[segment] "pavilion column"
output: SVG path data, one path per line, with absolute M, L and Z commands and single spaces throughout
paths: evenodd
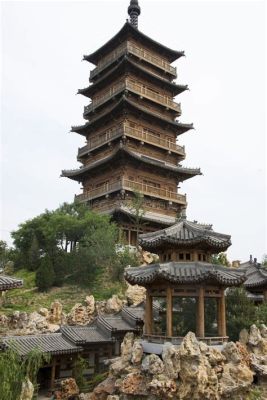
M 204 314 L 205 310 L 205 296 L 204 287 L 201 286 L 198 291 L 197 308 L 196 319 L 197 317 L 196 325 L 196 329 L 197 337 L 205 337 L 205 318 Z
M 147 289 L 146 294 L 145 315 L 145 334 L 151 335 L 152 334 L 153 322 L 153 298 L 149 293 Z
M 221 289 L 220 292 L 221 296 L 219 299 L 220 307 L 219 305 L 220 316 L 219 321 L 220 319 L 220 330 L 219 335 L 224 337 L 227 335 L 226 330 L 226 315 L 225 298 L 224 289 Z
M 166 332 L 167 336 L 173 336 L 173 322 L 172 318 L 173 314 L 173 304 L 172 289 L 171 287 L 167 287 L 166 300 Z
M 220 298 L 217 298 L 217 328 L 218 336 L 222 336 L 222 329 L 221 312 L 221 303 Z
M 56 366 L 56 357 L 53 357 L 52 360 L 51 375 L 50 386 L 50 390 L 53 391 L 55 387 L 55 382 Z

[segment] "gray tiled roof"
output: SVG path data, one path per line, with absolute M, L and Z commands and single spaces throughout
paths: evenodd
M 20 355 L 25 355 L 34 349 L 39 349 L 43 353 L 47 353 L 52 355 L 78 353 L 76 352 L 82 351 L 82 348 L 78 347 L 63 337 L 62 333 L 53 333 L 49 334 L 36 335 L 22 336 L 13 336 L 3 337 L 2 340 L 4 347 L 14 348 Z
M 131 323 L 122 317 L 121 314 L 116 314 L 112 315 L 106 316 L 101 315 L 97 318 L 97 322 L 99 327 L 103 326 L 107 331 L 117 332 L 115 331 L 132 331 L 136 330 L 136 328 L 134 323 L 135 322 Z
M 0 291 L 10 290 L 11 289 L 15 288 L 19 288 L 23 286 L 23 280 L 14 278 L 8 276 L 2 275 L 0 275 Z
M 105 334 L 95 325 L 89 325 L 87 326 L 65 326 L 61 327 L 61 331 L 64 337 L 65 337 L 72 342 L 76 344 L 87 344 L 91 343 L 110 342 L 112 341 L 111 337 Z
M 212 225 L 208 225 L 200 224 L 196 222 L 192 222 L 185 219 L 180 219 L 175 225 L 155 232 L 143 234 L 139 236 L 140 244 L 144 249 L 152 249 L 162 245 L 163 244 L 169 244 L 179 246 L 185 245 L 190 246 L 202 245 L 204 244 L 210 248 L 216 249 L 219 251 L 225 251 L 231 244 L 231 236 L 215 232 L 212 228 Z
M 244 284 L 245 288 L 249 290 L 253 290 L 253 288 L 258 289 L 256 288 L 263 289 L 263 288 L 267 289 L 267 268 L 263 267 L 259 264 L 255 263 L 256 264 L 252 264 L 246 268 L 246 278 L 247 278 Z
M 125 279 L 132 284 L 137 284 L 145 286 L 159 280 L 164 280 L 173 283 L 181 284 L 194 283 L 214 283 L 226 286 L 233 286 L 238 285 L 244 282 L 246 278 L 245 271 L 232 268 L 200 262 L 171 262 L 167 263 L 159 263 L 141 267 L 134 267 L 126 268 L 125 273 Z

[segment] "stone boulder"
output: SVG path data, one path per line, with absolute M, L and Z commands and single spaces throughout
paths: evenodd
M 30 378 L 26 378 L 26 379 L 22 384 L 22 388 L 19 400 L 32 400 L 34 392 L 34 387 L 32 383 L 29 379 Z
M 86 304 L 87 314 L 89 315 L 93 315 L 95 312 L 95 300 L 93 295 L 89 295 L 91 296 L 86 296 L 85 302 Z
M 137 285 L 133 285 L 127 284 L 127 289 L 125 293 L 126 298 L 129 305 L 137 305 L 141 303 L 145 300 L 146 294 L 146 288 Z
M 105 312 L 109 314 L 111 313 L 115 313 L 121 311 L 122 308 L 124 303 L 117 295 L 113 295 L 110 299 L 107 300 L 105 307 Z
M 60 301 L 54 301 L 51 305 L 49 314 L 48 318 L 50 323 L 54 324 L 61 325 L 63 317 L 63 307 Z

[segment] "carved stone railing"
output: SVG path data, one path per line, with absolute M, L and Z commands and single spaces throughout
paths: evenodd
M 104 196 L 118 190 L 128 190 L 134 192 L 139 192 L 150 196 L 159 198 L 181 204 L 186 204 L 186 195 L 177 194 L 176 192 L 172 192 L 166 189 L 153 187 L 140 182 L 137 182 L 122 178 L 122 179 L 105 184 L 97 188 L 92 189 L 81 194 L 76 196 L 75 199 L 80 202 L 92 200 L 101 196 Z
M 107 101 L 117 94 L 124 90 L 128 90 L 135 93 L 140 96 L 146 98 L 166 107 L 174 110 L 181 114 L 181 105 L 173 101 L 171 97 L 157 93 L 147 87 L 146 86 L 136 82 L 136 83 L 128 79 L 124 80 L 126 81 L 121 81 L 113 86 L 106 92 L 102 95 L 92 100 L 91 104 L 90 104 L 84 108 L 84 114 L 86 114 Z
M 149 51 L 137 46 L 132 43 L 128 41 L 117 48 L 108 55 L 101 60 L 95 69 L 90 72 L 90 79 L 94 78 L 98 74 L 120 57 L 124 54 L 130 53 L 136 56 L 141 59 L 146 61 L 168 73 L 172 74 L 175 78 L 177 75 L 175 67 L 171 66 L 168 62 L 161 58 L 156 56 Z
M 137 139 L 144 142 L 158 146 L 167 150 L 172 151 L 181 155 L 185 157 L 185 150 L 184 146 L 180 146 L 173 142 L 162 138 L 146 131 L 144 127 L 136 128 L 130 126 L 126 123 L 122 123 L 111 130 L 110 129 L 101 133 L 96 137 L 89 140 L 87 145 L 79 149 L 78 153 L 78 157 L 81 157 L 96 148 L 110 142 L 112 140 L 124 135 L 130 137 Z
M 174 344 L 175 345 L 180 345 L 184 338 L 185 337 L 173 336 L 168 336 L 163 334 L 161 335 L 153 335 L 144 334 L 143 337 L 146 340 L 151 343 L 155 343 L 162 344 L 166 342 L 170 342 Z M 198 340 L 204 342 L 208 345 L 221 345 L 227 342 L 229 338 L 228 336 L 217 336 L 211 337 L 207 336 L 209 337 L 197 337 Z

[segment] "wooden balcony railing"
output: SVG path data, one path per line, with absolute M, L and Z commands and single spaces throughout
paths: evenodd
M 75 197 L 76 200 L 81 202 L 85 201 L 89 201 L 94 199 L 98 197 L 108 195 L 108 194 L 118 190 L 128 190 L 134 192 L 138 192 L 151 196 L 159 198 L 181 204 L 186 204 L 186 195 L 181 195 L 163 188 L 158 188 L 144 184 L 144 183 L 132 181 L 127 179 L 122 178 L 122 179 L 109 183 L 107 183 L 99 187 L 85 192 Z
M 107 92 L 97 98 L 92 100 L 91 104 L 90 104 L 84 108 L 84 113 L 86 114 L 91 111 L 92 111 L 98 106 L 104 103 L 115 95 L 124 90 L 129 90 L 139 95 L 155 102 L 168 108 L 172 109 L 176 111 L 180 114 L 181 112 L 181 105 L 173 101 L 171 97 L 157 93 L 145 86 L 136 82 L 136 83 L 128 79 L 124 80 L 126 81 L 121 81 L 116 84 L 110 88 Z
M 90 79 L 94 78 L 98 74 L 120 57 L 122 54 L 130 53 L 140 58 L 171 74 L 175 77 L 177 76 L 176 69 L 175 67 L 171 66 L 168 62 L 161 58 L 156 56 L 149 51 L 135 45 L 128 41 L 120 46 L 112 52 L 107 56 L 103 58 L 95 69 L 90 72 Z
M 112 140 L 124 135 L 130 137 L 140 140 L 147 143 L 152 144 L 165 149 L 179 154 L 185 157 L 185 150 L 184 146 L 180 146 L 175 143 L 152 134 L 148 132 L 143 128 L 137 128 L 131 127 L 126 123 L 121 123 L 115 128 L 111 131 L 109 130 L 105 132 L 99 134 L 99 136 L 89 140 L 87 145 L 79 149 L 78 153 L 78 157 L 81 157 L 96 148 L 111 141 Z

